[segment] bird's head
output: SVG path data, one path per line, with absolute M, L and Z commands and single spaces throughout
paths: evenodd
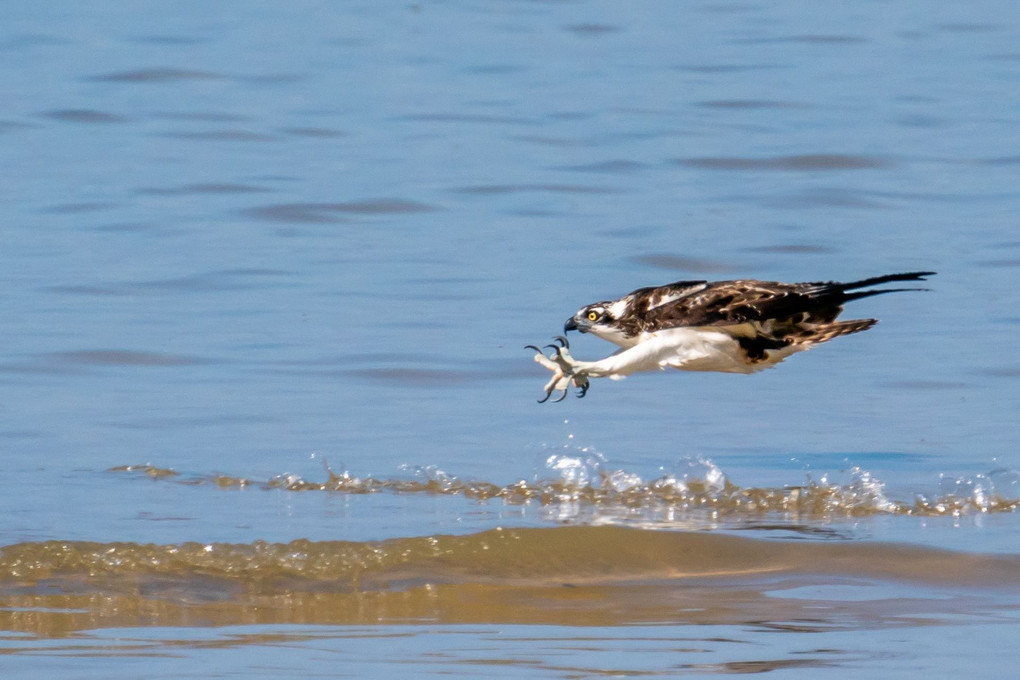
M 564 323 L 564 332 L 574 330 L 584 333 L 590 333 L 600 338 L 621 346 L 626 346 L 632 343 L 627 336 L 618 321 L 618 316 L 622 310 L 618 309 L 620 302 L 599 302 L 588 305 L 580 309 Z

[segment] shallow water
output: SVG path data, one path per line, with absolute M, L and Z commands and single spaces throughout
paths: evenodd
M 346 3 L 7 4 L 0 9 L 0 139 L 4 342 L 0 348 L 0 432 L 6 493 L 0 495 L 0 665 L 5 677 L 175 677 L 439 674 L 567 677 L 759 673 L 795 676 L 1001 674 L 1016 664 L 1020 368 L 1014 356 L 1018 291 L 1020 13 L 1011 3 L 984 1 L 959 7 L 907 1 L 817 8 L 808 3 Z M 882 319 L 876 329 L 828 344 L 758 376 L 668 374 L 595 382 L 586 398 L 536 405 L 547 376 L 523 345 L 548 342 L 575 308 L 646 285 L 693 278 L 846 279 L 908 270 L 938 270 L 925 291 L 854 302 L 849 314 Z M 608 346 L 589 336 L 574 341 L 577 356 L 600 357 Z M 491 553 L 493 537 L 519 536 L 514 549 Z

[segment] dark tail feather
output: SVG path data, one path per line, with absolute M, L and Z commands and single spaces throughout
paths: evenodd
M 846 292 L 870 286 L 897 281 L 917 281 L 926 280 L 925 277 L 935 275 L 935 272 L 912 272 L 880 276 L 847 283 L 830 282 L 815 284 L 813 288 L 805 292 L 812 298 L 819 301 L 825 300 L 840 305 L 847 301 L 888 293 L 918 290 L 928 290 L 921 288 L 900 288 L 860 290 L 856 292 Z
M 916 272 L 893 274 L 870 278 L 848 283 L 836 284 L 843 290 L 852 290 L 874 285 L 897 281 L 909 281 L 926 280 L 925 277 L 936 275 L 936 272 L 926 271 L 924 272 Z M 908 289 L 898 289 L 901 290 L 910 290 Z M 885 292 L 893 292 L 891 291 L 882 291 Z
M 844 302 L 882 294 L 898 292 L 923 291 L 928 291 L 928 288 L 894 288 L 890 289 L 879 289 L 867 290 L 849 293 L 844 293 L 841 297 Z

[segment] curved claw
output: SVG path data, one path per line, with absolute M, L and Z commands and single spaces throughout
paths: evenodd
M 531 344 L 523 346 L 535 352 L 534 361 L 552 372 L 553 376 L 544 388 L 545 395 L 537 403 L 544 403 L 550 400 L 554 403 L 563 401 L 569 393 L 571 384 L 578 388 L 577 397 L 584 397 L 588 389 L 588 382 L 586 374 L 575 375 L 575 362 L 570 355 L 568 340 L 563 336 L 554 336 L 554 344 L 545 345 L 543 349 Z M 553 354 L 545 355 L 544 350 L 551 350 Z M 556 391 L 561 392 L 553 398 Z

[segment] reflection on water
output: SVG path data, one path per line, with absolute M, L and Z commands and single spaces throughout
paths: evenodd
M 413 620 L 397 626 L 372 622 L 355 626 L 258 624 L 212 627 L 200 640 L 188 629 L 119 629 L 69 633 L 67 638 L 49 641 L 46 650 L 26 659 L 15 655 L 28 647 L 16 637 L 0 648 L 13 654 L 3 657 L 5 668 L 24 673 L 56 662 L 67 655 L 84 656 L 124 678 L 138 677 L 140 663 L 179 672 L 199 665 L 199 673 L 210 677 L 221 665 L 227 674 L 247 665 L 257 676 L 278 677 L 313 660 L 333 674 L 344 672 L 353 677 L 394 677 L 413 667 L 416 673 L 443 677 L 486 674 L 516 677 L 699 677 L 802 669 L 815 676 L 830 670 L 835 678 L 879 656 L 886 671 L 909 678 L 919 663 L 934 663 L 950 677 L 965 677 L 975 662 L 969 652 L 978 640 L 1008 647 L 1010 639 L 997 634 L 995 624 L 975 623 L 967 635 L 947 638 L 940 646 L 927 641 L 945 631 L 921 606 L 918 617 L 888 618 L 887 625 L 874 628 L 881 636 L 873 647 L 853 645 L 854 625 L 813 627 L 816 612 L 791 610 L 783 613 L 804 616 L 806 620 L 775 623 L 633 625 L 624 627 L 592 625 L 463 623 Z M 766 649 L 748 642 L 748 631 L 772 640 Z M 268 663 L 249 663 L 253 652 L 271 659 Z M 386 648 L 388 653 L 372 657 L 361 650 Z M 863 619 L 878 620 L 882 616 L 865 613 Z M 902 648 L 914 650 L 907 655 L 897 651 Z

